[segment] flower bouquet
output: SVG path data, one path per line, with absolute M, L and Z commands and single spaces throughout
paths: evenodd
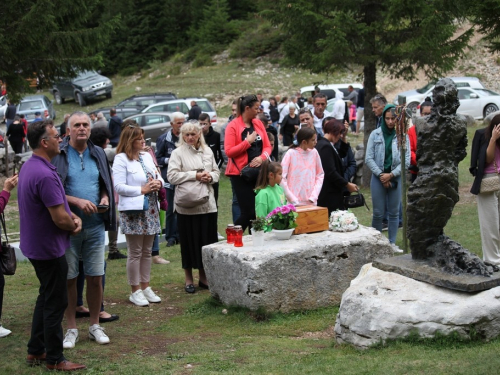
M 356 230 L 359 226 L 358 221 L 355 215 L 349 210 L 344 211 L 340 210 L 336 210 L 331 213 L 329 227 L 330 225 L 330 230 L 340 232 L 347 232 Z
M 273 231 L 278 239 L 289 239 L 297 226 L 296 219 L 298 215 L 295 206 L 291 204 L 287 204 L 276 208 L 267 215 L 267 218 L 270 226 L 272 227 Z

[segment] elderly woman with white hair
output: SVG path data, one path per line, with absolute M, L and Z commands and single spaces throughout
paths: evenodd
M 293 142 L 294 136 L 299 128 L 300 122 L 298 114 L 296 112 L 296 108 L 295 103 L 291 102 L 288 104 L 289 109 L 289 113 L 284 118 L 281 124 L 280 133 L 280 138 L 283 142 L 283 146 L 291 146 Z
M 212 151 L 205 142 L 199 121 L 188 121 L 180 129 L 180 137 L 176 148 L 172 153 L 169 159 L 167 177 L 169 182 L 176 186 L 174 201 L 174 209 L 177 214 L 177 222 L 180 240 L 182 265 L 185 273 L 185 291 L 190 294 L 195 292 L 192 268 L 199 269 L 199 288 L 208 289 L 208 284 L 203 265 L 201 251 L 203 246 L 217 242 L 217 208 L 212 185 L 218 182 L 220 173 Z

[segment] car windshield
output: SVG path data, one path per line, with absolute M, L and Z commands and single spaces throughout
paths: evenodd
M 79 80 L 86 79 L 90 77 L 97 76 L 95 75 L 99 74 L 94 71 L 82 71 L 84 72 L 79 72 L 76 78 L 75 79 Z
M 433 82 L 430 82 L 421 88 L 417 89 L 416 91 L 421 94 L 425 93 L 429 90 L 435 85 L 436 81 L 431 81 Z
M 499 96 L 500 94 L 496 92 L 490 90 L 484 89 L 476 89 L 474 90 L 482 96 Z
M 211 106 L 209 102 L 207 101 L 199 101 L 197 103 L 202 110 L 202 111 L 207 112 L 213 112 L 214 110 Z
M 43 104 L 44 103 L 40 100 L 35 100 L 37 101 L 29 101 L 21 102 L 20 104 L 19 111 L 28 111 L 39 110 L 44 109 Z

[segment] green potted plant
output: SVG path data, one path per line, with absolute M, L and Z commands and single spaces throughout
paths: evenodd
M 264 230 L 265 232 L 267 225 L 268 227 L 268 221 L 266 217 L 256 217 L 256 219 L 251 221 L 252 225 L 252 229 L 251 229 L 253 245 L 256 246 L 263 246 L 264 244 Z

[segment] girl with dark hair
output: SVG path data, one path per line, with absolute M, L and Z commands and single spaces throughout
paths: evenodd
M 329 216 L 332 211 L 339 209 L 344 209 L 343 196 L 345 188 L 350 192 L 354 192 L 358 190 L 358 186 L 344 179 L 344 173 L 342 165 L 342 159 L 347 153 L 348 144 L 342 141 L 338 151 L 334 146 L 341 138 L 343 133 L 347 130 L 340 120 L 332 119 L 324 122 L 323 127 L 324 136 L 317 142 L 316 149 L 319 154 L 324 171 L 324 178 L 323 185 L 318 198 L 317 205 L 323 207 L 328 207 Z
M 293 144 L 284 156 L 282 162 L 283 176 L 282 184 L 287 200 L 294 205 L 316 205 L 321 190 L 323 185 L 324 173 L 320 157 L 318 152 L 315 148 L 317 141 L 316 129 L 304 127 L 297 132 L 297 145 Z
M 267 160 L 263 162 L 261 170 L 258 177 L 256 189 L 257 193 L 255 200 L 255 206 L 256 216 L 261 217 L 267 216 L 270 212 L 276 208 L 286 204 L 285 194 L 283 188 L 279 185 L 282 180 L 282 166 L 277 162 L 271 162 Z
M 255 195 L 254 191 L 256 180 L 245 180 L 240 174 L 245 167 L 254 168 L 260 168 L 264 160 L 269 159 L 272 150 L 267 135 L 266 129 L 260 120 L 256 119 L 260 103 L 255 95 L 249 95 L 244 97 L 239 98 L 237 104 L 237 117 L 227 125 L 225 135 L 224 146 L 228 159 L 228 163 L 225 174 L 230 177 L 231 183 L 238 200 L 241 212 L 240 216 L 235 222 L 236 225 L 241 225 L 244 231 L 250 225 L 250 221 L 255 219 Z
M 470 192 L 476 195 L 482 244 L 483 260 L 494 265 L 500 265 L 500 203 L 499 199 L 500 191 L 500 183 L 499 179 L 500 167 L 500 115 L 495 115 L 487 127 L 476 131 L 472 144 L 470 172 L 475 178 Z

